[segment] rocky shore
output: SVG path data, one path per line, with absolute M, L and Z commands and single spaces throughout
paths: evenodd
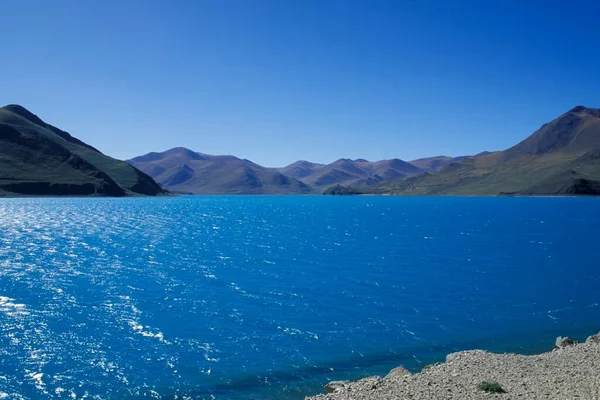
M 516 354 L 497 354 L 479 350 L 466 351 L 449 354 L 445 362 L 426 367 L 421 373 L 413 374 L 401 367 L 395 368 L 385 377 L 370 377 L 354 382 L 343 381 L 331 382 L 325 387 L 328 393 L 306 398 L 306 400 L 334 400 L 367 399 L 372 400 L 407 399 L 600 399 L 600 333 L 589 337 L 584 343 L 578 343 L 569 338 L 557 337 L 555 349 L 546 353 L 528 356 Z

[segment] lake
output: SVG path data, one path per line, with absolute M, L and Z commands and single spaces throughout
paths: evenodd
M 385 372 L 399 364 L 416 371 L 428 364 L 444 360 L 447 353 L 470 348 L 531 353 L 550 350 L 558 334 L 582 339 L 600 330 L 600 198 L 329 197 L 321 196 L 183 196 L 167 198 L 108 198 L 0 199 L 0 398 L 195 399 L 298 399 L 321 392 L 328 380 L 352 379 Z

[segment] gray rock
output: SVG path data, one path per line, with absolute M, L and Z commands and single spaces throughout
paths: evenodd
M 462 354 L 459 352 L 453 352 L 455 353 L 451 353 L 446 356 L 446 362 L 448 363 L 454 361 L 454 360 L 459 358 Z
M 377 388 L 381 383 L 383 380 L 378 376 L 373 376 L 365 378 L 364 378 L 358 381 L 357 380 L 358 385 L 364 388 L 369 390 L 373 390 Z
M 421 372 L 424 372 L 430 369 L 439 365 L 441 364 L 438 362 L 435 363 L 426 365 L 423 367 Z
M 586 343 L 600 344 L 600 333 L 594 335 L 592 335 L 587 338 Z
M 348 381 L 330 381 L 325 387 L 326 392 L 329 393 L 333 393 L 347 386 L 350 382 Z
M 572 339 L 568 337 L 564 337 L 560 336 L 556 338 L 555 346 L 558 348 L 562 348 L 574 345 L 576 342 Z
M 306 400 L 438 400 L 457 399 L 464 400 L 523 399 L 599 399 L 598 392 L 600 385 L 600 344 L 587 344 L 571 345 L 566 349 L 533 355 L 521 355 L 509 353 L 499 354 L 473 350 L 452 354 L 448 363 L 442 363 L 424 373 L 420 373 L 388 379 L 369 378 L 344 384 L 343 388 L 335 392 L 306 398 Z M 492 395 L 483 392 L 476 387 L 481 381 L 501 381 L 502 388 L 511 395 Z M 558 344 L 563 345 L 562 339 Z
M 397 376 L 411 375 L 411 372 L 401 366 L 400 366 L 393 369 L 386 375 L 384 379 L 390 379 Z

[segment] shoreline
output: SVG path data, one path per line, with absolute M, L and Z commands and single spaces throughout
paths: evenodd
M 324 387 L 326 393 L 305 397 L 305 400 L 360 400 L 365 399 L 380 400 L 403 399 L 487 399 L 491 398 L 506 399 L 522 398 L 527 399 L 600 399 L 600 333 L 588 337 L 585 342 L 578 343 L 568 338 L 558 337 L 554 350 L 534 355 L 526 355 L 511 353 L 493 353 L 481 350 L 469 350 L 447 354 L 445 362 L 428 365 L 419 372 L 413 374 L 401 366 L 393 369 L 383 378 L 378 376 L 368 377 L 355 381 L 331 381 Z M 487 392 L 480 386 L 485 382 L 498 384 L 498 393 Z
M 222 193 L 182 193 L 172 192 L 154 195 L 134 194 L 127 194 L 123 196 L 112 196 L 101 194 L 79 195 L 53 195 L 23 194 L 11 192 L 0 191 L 0 199 L 63 198 L 111 198 L 115 199 L 124 198 L 136 198 L 141 197 L 148 198 L 194 196 L 219 197 L 322 197 L 331 197 L 336 198 L 343 197 L 384 197 L 407 198 L 538 198 L 600 198 L 600 195 L 509 195 L 492 194 L 488 195 L 456 195 L 452 194 L 434 195 L 400 195 L 390 194 L 364 193 L 352 195 L 328 195 L 316 193 L 235 193 L 228 194 Z

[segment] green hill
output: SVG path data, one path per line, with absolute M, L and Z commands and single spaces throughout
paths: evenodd
M 437 172 L 408 179 L 385 182 L 372 189 L 372 192 L 405 195 L 495 195 L 504 194 L 527 195 L 592 194 L 599 194 L 600 180 L 600 110 L 578 106 L 543 126 L 523 141 L 507 150 L 465 158 L 449 165 Z
M 343 196 L 354 195 L 359 195 L 364 193 L 350 186 L 339 185 L 337 185 L 330 187 L 323 192 L 324 195 L 339 195 Z
M 114 196 L 137 195 L 154 195 L 166 193 L 150 177 L 123 161 L 117 160 L 103 154 L 93 147 L 72 136 L 68 133 L 46 123 L 20 105 L 8 105 L 0 109 L 0 195 L 97 195 Z

